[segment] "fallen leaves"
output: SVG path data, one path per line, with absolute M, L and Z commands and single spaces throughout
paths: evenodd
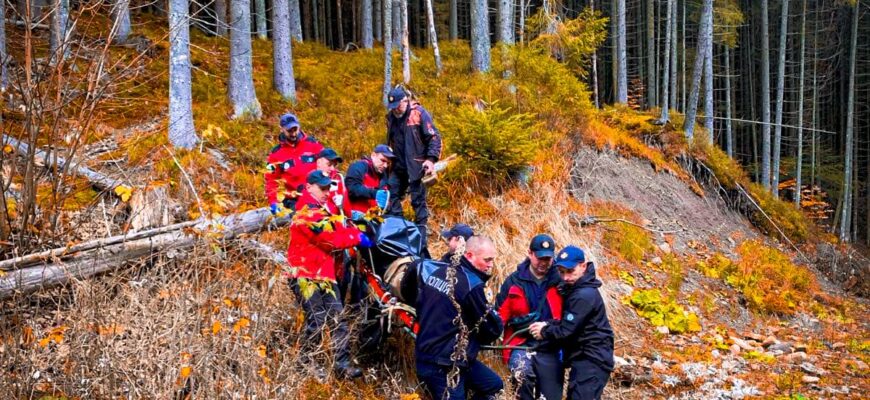
M 53 328 L 49 330 L 47 336 L 39 340 L 38 345 L 43 348 L 47 347 L 52 342 L 59 344 L 63 343 L 64 339 L 64 332 L 69 328 L 62 325 Z

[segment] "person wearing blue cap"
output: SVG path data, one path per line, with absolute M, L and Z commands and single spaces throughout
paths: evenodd
M 347 199 L 348 195 L 343 176 L 338 172 L 337 165 L 344 161 L 333 148 L 325 148 L 316 155 L 316 169 L 322 172 L 330 178 L 332 183 L 329 190 L 328 199 L 341 215 L 347 217 L 351 217 L 351 210 Z
M 386 144 L 380 144 L 375 147 L 370 155 L 354 162 L 349 166 L 345 180 L 350 201 L 350 210 L 364 214 L 374 208 L 384 209 L 387 207 L 388 191 L 387 177 L 389 168 L 396 156 Z
M 297 117 L 293 114 L 288 113 L 281 116 L 279 123 L 280 131 L 278 135 L 279 144 L 274 147 L 268 156 L 264 175 L 265 183 L 265 193 L 270 206 L 270 211 L 274 215 L 280 211 L 280 207 L 291 210 L 295 210 L 295 204 L 303 191 L 306 177 L 309 172 L 315 169 L 315 156 L 324 148 L 317 140 L 303 133 Z
M 533 323 L 529 330 L 536 339 L 559 346 L 563 352 L 565 362 L 570 365 L 569 383 L 567 397 L 570 400 L 600 399 L 614 366 L 613 350 L 614 346 L 614 337 L 603 299 L 598 288 L 603 284 L 596 276 L 594 263 L 586 260 L 584 251 L 576 246 L 567 246 L 557 254 L 554 265 L 558 269 L 564 283 L 562 290 L 564 305 L 561 319 Z
M 369 238 L 353 226 L 347 226 L 333 218 L 338 212 L 328 199 L 331 180 L 323 171 L 315 170 L 307 175 L 304 190 L 296 205 L 297 209 L 290 226 L 290 239 L 287 252 L 289 284 L 303 310 L 304 320 L 304 329 L 300 351 L 302 364 L 311 364 L 311 354 L 315 353 L 322 339 L 324 329 L 328 327 L 334 359 L 334 368 L 342 377 L 354 379 L 362 376 L 362 371 L 351 364 L 349 336 L 347 324 L 342 318 L 343 306 L 338 296 L 339 290 L 336 276 L 340 261 L 335 255 L 343 250 L 356 246 L 367 248 L 374 246 Z
M 452 258 L 454 255 L 459 244 L 460 239 L 467 241 L 475 234 L 473 229 L 469 225 L 458 223 L 448 230 L 442 230 L 441 234 L 442 238 L 448 241 L 448 250 L 440 259 L 441 262 L 450 263 Z
M 502 285 L 496 300 L 496 306 L 501 317 L 505 322 L 504 345 L 512 348 L 504 350 L 503 357 L 517 381 L 517 399 L 530 400 L 542 398 L 549 400 L 561 400 L 564 375 L 564 371 L 559 354 L 559 346 L 542 343 L 532 337 L 527 331 L 530 324 L 534 322 L 560 318 L 563 302 L 557 288 L 561 280 L 557 271 L 552 265 L 556 246 L 553 238 L 546 234 L 540 234 L 533 237 L 530 243 L 527 257 L 507 278 Z M 532 352 L 524 348 L 533 348 Z
M 390 199 L 387 215 L 403 216 L 402 200 L 406 194 L 410 194 L 412 207 L 415 214 L 415 222 L 420 228 L 424 241 L 424 255 L 428 257 L 428 249 L 425 242 L 429 213 L 426 201 L 427 190 L 422 180 L 425 175 L 434 172 L 434 164 L 441 157 L 442 143 L 440 134 L 436 128 L 430 114 L 417 102 L 410 99 L 403 88 L 397 86 L 388 93 L 387 138 L 387 145 L 393 149 L 396 157 L 389 179 Z

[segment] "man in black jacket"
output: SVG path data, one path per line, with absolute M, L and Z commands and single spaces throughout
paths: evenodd
M 476 358 L 481 346 L 493 342 L 502 334 L 502 321 L 487 300 L 485 293 L 485 286 L 492 273 L 496 253 L 493 242 L 486 237 L 474 236 L 467 243 L 465 253 L 458 266 L 435 263 L 421 264 L 419 296 L 417 300 L 417 310 L 420 328 L 417 335 L 415 348 L 417 376 L 434 399 L 465 400 L 469 389 L 474 392 L 474 399 L 492 399 L 504 387 L 500 377 Z
M 442 145 L 440 134 L 436 128 L 430 114 L 419 103 L 410 100 L 404 90 L 397 87 L 390 91 L 388 96 L 387 137 L 387 145 L 391 147 L 396 156 L 388 183 L 390 192 L 390 204 L 387 211 L 387 215 L 403 216 L 402 199 L 409 192 L 411 197 L 411 204 L 415 214 L 415 223 L 419 226 L 424 239 L 424 255 L 428 257 L 428 250 L 425 240 L 429 213 L 426 201 L 426 188 L 422 181 L 424 176 L 434 171 L 434 164 L 440 158 Z
M 613 332 L 608 319 L 604 302 L 598 289 L 603 284 L 596 277 L 594 264 L 586 261 L 583 250 L 574 246 L 568 246 L 559 252 L 554 264 L 558 269 L 564 283 L 563 289 L 564 305 L 562 317 L 559 321 L 553 320 L 531 324 L 530 331 L 535 338 L 547 342 L 555 342 L 561 346 L 565 362 L 570 364 L 568 400 L 600 399 L 614 366 L 613 352 L 614 344 Z
M 441 262 L 450 263 L 456 251 L 460 238 L 467 242 L 475 234 L 472 228 L 466 224 L 458 223 L 448 230 L 443 230 L 441 233 L 442 238 L 448 241 L 448 250 L 440 259 Z

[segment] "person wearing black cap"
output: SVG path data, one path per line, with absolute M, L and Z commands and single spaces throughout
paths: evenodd
M 396 156 L 386 144 L 378 144 L 370 155 L 352 163 L 348 168 L 345 180 L 348 190 L 350 210 L 364 214 L 373 208 L 385 209 L 388 191 L 387 178 L 388 169 Z
M 434 172 L 434 164 L 441 156 L 442 143 L 440 134 L 436 128 L 430 114 L 417 101 L 411 101 L 402 87 L 396 87 L 388 93 L 387 143 L 394 151 L 396 158 L 389 178 L 390 202 L 387 215 L 403 216 L 402 199 L 408 192 L 411 197 L 411 204 L 415 214 L 415 223 L 419 226 L 424 239 L 424 256 L 428 256 L 428 249 L 425 242 L 429 213 L 426 201 L 426 188 L 422 181 L 424 176 Z
M 324 173 L 330 178 L 332 183 L 329 190 L 328 198 L 339 212 L 342 216 L 351 217 L 351 210 L 349 205 L 347 192 L 344 181 L 344 177 L 338 172 L 336 166 L 344 161 L 333 148 L 325 148 L 316 155 L 316 169 Z
M 465 224 L 460 223 L 456 224 L 448 230 L 442 230 L 441 237 L 448 241 L 448 250 L 440 259 L 441 262 L 450 263 L 456 251 L 460 239 L 468 241 L 470 237 L 474 236 L 474 232 L 472 228 Z
M 503 356 L 518 384 L 517 399 L 537 399 L 542 397 L 548 400 L 561 400 L 564 374 L 559 355 L 559 346 L 545 346 L 534 338 L 527 332 L 523 332 L 532 322 L 561 318 L 562 300 L 557 288 L 560 280 L 557 270 L 552 267 L 555 248 L 554 238 L 545 234 L 539 234 L 532 238 L 526 259 L 518 265 L 516 271 L 510 274 L 502 285 L 496 300 L 496 306 L 501 317 L 505 322 L 504 346 L 519 346 L 533 348 L 532 352 L 523 348 L 505 349 Z
M 586 260 L 583 250 L 575 246 L 568 246 L 559 252 L 554 263 L 564 283 L 562 287 L 562 295 L 565 303 L 561 319 L 533 323 L 529 329 L 535 338 L 561 347 L 565 362 L 570 365 L 568 400 L 600 399 L 614 366 L 613 350 L 614 346 L 614 337 L 603 299 L 598 288 L 603 284 L 596 276 L 594 263 Z
M 288 113 L 281 116 L 279 121 L 280 131 L 278 135 L 279 144 L 270 151 L 264 175 L 265 183 L 265 193 L 270 206 L 270 211 L 274 215 L 280 211 L 279 204 L 279 197 L 283 197 L 281 203 L 285 209 L 294 210 L 296 202 L 303 190 L 307 174 L 315 168 L 315 156 L 324 148 L 318 141 L 302 132 L 297 117 L 293 114 Z M 278 181 L 283 181 L 283 189 L 279 188 L 282 183 Z
M 337 222 L 332 217 L 338 212 L 329 201 L 328 196 L 331 180 L 322 171 L 316 170 L 307 175 L 305 188 L 296 205 L 297 209 L 290 227 L 290 239 L 287 252 L 289 284 L 302 307 L 304 315 L 304 330 L 300 352 L 302 364 L 310 364 L 312 354 L 321 341 L 324 328 L 329 328 L 335 371 L 345 378 L 359 378 L 363 373 L 351 364 L 348 328 L 341 316 L 343 307 L 339 298 L 336 274 L 338 261 L 335 256 L 335 252 L 357 246 L 368 248 L 373 245 L 366 235 L 354 227 L 349 227 Z

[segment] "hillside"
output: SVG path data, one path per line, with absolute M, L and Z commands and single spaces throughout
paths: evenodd
M 499 248 L 498 269 L 491 284 L 494 289 L 523 257 L 530 236 L 549 231 L 560 246 L 571 243 L 586 248 L 597 264 L 616 337 L 617 369 L 605 396 L 618 399 L 673 398 L 861 398 L 869 389 L 870 336 L 865 263 L 849 271 L 835 257 L 846 253 L 791 204 L 775 200 L 750 183 L 745 171 L 711 144 L 687 143 L 678 129 L 680 114 L 665 126 L 652 124 L 653 116 L 623 107 L 594 109 L 585 84 L 568 68 L 534 47 L 493 53 L 493 72 L 470 76 L 470 50 L 465 42 L 442 43 L 445 73 L 436 78 L 433 57 L 426 49 L 415 49 L 410 88 L 432 113 L 445 138 L 446 152 L 463 158 L 432 188 L 430 232 L 463 221 L 492 238 Z M 75 279 L 66 286 L 4 300 L 0 331 L 0 388 L 15 398 L 185 398 L 415 398 L 411 341 L 398 331 L 383 354 L 358 361 L 367 371 L 364 381 L 318 380 L 296 360 L 302 315 L 268 251 L 285 252 L 286 230 L 276 229 L 226 242 L 202 232 L 192 250 L 157 252 L 151 258 L 93 279 Z M 166 139 L 167 40 L 161 29 L 167 22 L 151 17 L 138 25 L 149 50 L 141 59 L 132 47 L 112 47 L 113 56 L 138 72 L 117 77 L 82 135 L 77 160 L 99 172 L 126 181 L 132 189 L 132 198 L 96 190 L 78 178 L 70 178 L 54 190 L 49 172 L 39 176 L 39 209 L 56 211 L 56 226 L 47 217 L 33 223 L 34 251 L 116 234 L 131 229 L 131 209 L 164 207 L 163 224 L 262 208 L 262 163 L 273 142 L 277 117 L 288 110 L 298 114 L 304 128 L 351 161 L 383 140 L 382 50 L 337 52 L 313 43 L 293 43 L 298 103 L 285 102 L 271 90 L 271 42 L 254 40 L 254 81 L 265 116 L 259 120 L 232 120 L 225 87 L 227 40 L 192 32 L 194 119 L 203 144 L 192 151 L 173 150 Z M 24 119 L 15 110 L 22 100 L 11 98 L 4 109 L 5 131 L 24 140 Z M 72 116 L 42 121 L 71 131 L 82 122 Z M 69 148 L 62 138 L 41 134 L 36 145 Z M 442 254 L 444 243 L 433 243 L 433 253 Z M 485 362 L 501 366 L 494 353 Z M 10 54 L 21 50 L 12 40 Z M 7 256 L 25 249 L 5 249 Z

